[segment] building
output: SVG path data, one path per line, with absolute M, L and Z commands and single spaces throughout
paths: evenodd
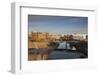
M 28 38 L 32 41 L 39 41 L 37 42 L 46 41 L 55 41 L 55 40 L 57 36 L 51 34 L 47 32 L 32 32 L 30 37 Z
M 87 40 L 87 34 L 83 34 L 76 33 L 72 34 L 73 35 L 73 39 L 78 40 Z

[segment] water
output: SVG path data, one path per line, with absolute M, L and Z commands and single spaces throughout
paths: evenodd
M 49 59 L 73 59 L 77 58 L 84 57 L 84 54 L 78 52 L 74 52 L 70 51 L 71 52 L 67 51 L 68 50 L 72 50 L 70 49 L 75 50 L 77 49 L 75 47 L 71 48 L 70 43 L 72 42 L 59 42 L 59 45 L 57 49 L 56 48 L 56 52 L 55 50 L 49 55 Z M 77 43 L 76 41 L 75 43 Z M 65 49 L 66 49 L 66 50 L 65 50 Z
M 77 52 L 71 52 L 59 51 L 53 51 L 49 56 L 49 58 L 50 60 L 55 59 L 72 59 L 79 58 L 85 55 L 82 54 Z
M 56 48 L 59 49 L 66 49 L 66 42 L 60 42 L 58 47 Z
M 68 43 L 66 43 L 67 49 L 71 49 L 70 44 Z
M 76 48 L 73 47 L 73 48 L 70 47 L 70 44 L 71 42 L 59 42 L 59 46 L 57 47 L 58 48 L 52 51 L 51 53 L 49 54 L 49 56 L 48 56 L 48 60 L 52 60 L 52 59 L 76 59 L 76 58 L 81 58 L 81 57 L 84 57 L 84 54 L 78 52 L 74 52 L 74 50 L 77 50 Z M 38 50 L 35 50 L 35 49 L 30 49 L 31 50 L 34 51 L 34 52 Z M 72 43 L 77 43 L 77 42 L 72 42 Z M 67 50 L 71 50 L 70 52 L 68 51 Z M 42 49 L 41 52 L 43 52 Z M 66 50 L 65 50 L 66 49 Z M 72 50 L 71 49 L 72 49 Z
M 69 49 L 70 50 L 71 49 L 70 42 L 59 42 L 59 47 L 58 45 L 57 49 Z
M 63 50 L 56 49 L 52 51 L 48 56 L 48 60 L 62 59 L 74 59 L 84 57 L 84 54 L 78 52 L 74 52 L 70 51 L 70 52 L 66 50 L 61 49 Z M 41 54 L 45 53 L 41 50 L 40 51 L 35 49 L 30 49 L 29 49 L 31 53 L 32 51 L 33 56 L 35 53 L 41 52 Z

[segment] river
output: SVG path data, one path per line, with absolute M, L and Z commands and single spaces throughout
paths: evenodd
M 53 59 L 74 59 L 82 57 L 83 57 L 85 56 L 81 53 L 75 52 L 71 52 L 59 51 L 54 51 L 49 55 L 48 59 L 52 60 Z

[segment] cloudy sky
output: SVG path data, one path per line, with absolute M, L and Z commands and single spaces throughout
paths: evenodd
M 83 33 L 87 34 L 88 20 L 88 18 L 86 17 L 81 17 L 67 16 L 53 16 L 39 15 L 28 15 L 28 29 L 29 33 L 33 31 L 40 32 L 47 32 L 55 34 L 66 34 L 79 33 Z

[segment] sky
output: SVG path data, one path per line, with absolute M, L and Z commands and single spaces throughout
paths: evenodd
M 69 16 L 53 16 L 47 15 L 49 16 L 45 15 L 28 15 L 28 33 L 33 32 L 48 32 L 54 34 L 69 34 L 78 33 L 87 34 L 88 28 L 88 17 L 83 17 Z

